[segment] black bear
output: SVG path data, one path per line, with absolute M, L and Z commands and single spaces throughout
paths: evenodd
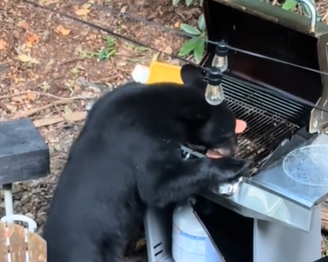
M 221 183 L 236 180 L 246 172 L 249 163 L 245 160 L 232 157 L 237 149 L 237 141 L 235 133 L 236 120 L 232 112 L 225 103 L 215 106 L 208 105 L 204 97 L 206 85 L 200 70 L 192 65 L 184 65 L 181 70 L 181 76 L 184 84 L 162 83 L 147 85 L 136 83 L 129 83 L 100 98 L 93 107 L 79 136 L 72 145 L 67 162 L 60 177 L 51 205 L 43 234 L 48 246 L 48 262 L 115 262 L 122 261 L 122 253 L 128 241 L 142 223 L 147 206 L 163 207 L 183 200 L 195 193 L 213 189 Z M 218 159 L 202 158 L 184 160 L 182 156 L 180 146 L 186 143 L 220 151 L 224 156 Z

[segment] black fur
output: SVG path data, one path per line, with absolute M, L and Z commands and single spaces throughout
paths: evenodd
M 165 207 L 169 204 L 178 202 L 193 194 L 216 187 L 221 183 L 239 178 L 248 164 L 245 160 L 228 157 L 217 159 L 202 158 L 189 160 L 182 160 L 180 146 L 187 142 L 204 146 L 208 148 L 224 148 L 231 154 L 236 151 L 237 145 L 235 133 L 235 117 L 226 105 L 212 106 L 206 103 L 204 96 L 205 84 L 199 71 L 195 67 L 188 65 L 183 67 L 181 73 L 185 86 L 169 83 L 147 85 L 130 83 L 104 96 L 93 107 L 79 136 L 73 144 L 65 167 L 59 181 L 51 206 L 47 222 L 44 229 L 44 237 L 48 245 L 48 262 L 118 262 L 128 241 L 142 222 L 147 206 Z

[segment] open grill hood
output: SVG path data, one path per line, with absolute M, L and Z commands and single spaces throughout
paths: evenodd
M 227 101 L 237 117 L 248 122 L 248 128 L 239 138 L 240 149 L 239 156 L 254 161 L 250 176 L 239 183 L 238 190 L 231 196 L 224 196 L 216 192 L 205 193 L 206 197 L 245 216 L 277 222 L 306 231 L 310 228 L 313 209 L 328 196 L 328 186 L 317 187 L 301 184 L 288 177 L 284 172 L 282 166 L 283 160 L 288 153 L 299 147 L 315 144 L 328 144 L 328 136 L 319 133 L 328 128 L 328 114 L 311 107 L 311 103 L 328 111 L 328 77 L 323 75 L 292 66 L 229 50 L 228 56 L 229 65 L 224 77 L 223 86 Z M 321 71 L 328 72 L 327 56 L 328 26 L 319 22 L 311 30 L 310 19 L 268 4 L 259 0 L 204 0 L 204 12 L 209 40 L 214 41 L 226 40 L 229 46 L 245 50 Z M 206 67 L 210 66 L 216 47 L 210 43 L 207 47 L 207 52 L 201 64 Z M 299 103 L 285 97 L 299 97 Z M 328 177 L 328 160 L 326 172 Z
M 310 33 L 310 19 L 268 4 L 259 0 L 204 0 L 204 12 L 208 35 L 208 39 L 212 41 L 218 41 L 225 39 L 230 46 L 282 60 L 302 66 L 328 72 L 327 44 L 328 40 L 328 27 L 323 23 L 317 22 L 313 31 Z M 324 76 L 317 73 L 305 70 L 288 65 L 275 62 L 233 51 L 228 51 L 229 66 L 226 74 L 257 85 L 271 92 L 282 93 L 299 98 L 315 104 L 320 108 L 328 109 L 328 76 Z M 314 133 L 326 128 L 328 123 L 328 114 L 314 108 L 309 121 L 309 132 Z M 215 46 L 210 43 L 207 47 L 207 54 L 201 64 L 208 66 L 214 56 Z

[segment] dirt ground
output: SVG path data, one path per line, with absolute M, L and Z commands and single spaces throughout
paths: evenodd
M 102 92 L 110 90 L 130 78 L 130 74 L 136 63 L 149 64 L 156 52 L 113 37 L 90 27 L 37 8 L 22 1 L 2 0 L 0 6 L 0 120 L 7 120 L 24 116 L 32 119 L 49 146 L 51 154 L 51 175 L 37 180 L 13 184 L 14 208 L 17 213 L 24 214 L 36 220 L 39 234 L 41 232 L 46 218 L 46 214 L 58 177 L 66 159 L 70 145 L 78 133 L 85 117 L 85 108 L 87 103 L 97 98 Z M 182 22 L 196 21 L 200 13 L 198 7 L 186 9 L 183 5 L 173 8 L 170 0 L 144 1 L 90 1 L 70 0 L 66 1 L 48 0 L 37 2 L 59 11 L 70 14 L 105 27 L 153 46 L 167 53 L 176 52 L 184 39 L 131 20 L 127 21 L 110 13 L 106 6 L 168 26 L 178 26 Z M 97 61 L 106 50 L 115 54 L 103 61 Z M 145 244 L 141 239 L 133 249 L 142 249 Z M 0 206 L 0 215 L 4 215 L 4 202 Z M 171 61 L 168 57 L 159 56 L 158 60 Z
M 85 105 L 97 98 L 102 92 L 111 90 L 128 79 L 132 70 L 136 63 L 148 64 L 157 52 L 124 41 L 77 22 L 17 0 L 0 0 L 0 121 L 22 117 L 31 117 L 49 146 L 51 154 L 51 174 L 43 179 L 14 184 L 14 207 L 16 212 L 27 215 L 36 220 L 40 234 L 46 218 L 46 213 L 60 172 L 66 159 L 69 147 L 81 128 L 85 114 Z M 183 42 L 183 38 L 139 22 L 125 19 L 110 12 L 108 7 L 167 26 L 178 28 L 181 23 L 195 24 L 201 11 L 197 6 L 186 8 L 183 3 L 173 8 L 171 0 L 92 0 L 88 1 L 76 0 L 32 0 L 35 2 L 99 25 L 133 38 L 170 54 L 176 53 Z M 169 57 L 159 56 L 158 60 L 176 62 Z M 325 5 L 320 4 L 320 13 L 325 14 L 327 10 Z M 136 249 L 144 248 L 144 241 L 140 241 Z M 4 214 L 4 202 L 0 206 L 0 215 Z M 108 59 L 100 61 L 108 53 Z

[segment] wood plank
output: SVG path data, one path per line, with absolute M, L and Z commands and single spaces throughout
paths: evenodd
M 35 233 L 31 232 L 29 232 L 28 235 L 28 246 L 30 261 L 33 262 L 46 262 L 47 260 L 47 252 L 46 241 L 40 236 Z
M 24 227 L 16 224 L 8 224 L 9 231 L 10 237 L 10 245 L 11 261 L 14 262 L 24 262 L 26 261 L 25 256 L 26 258 L 26 246 L 24 237 L 25 233 L 24 231 Z
M 11 261 L 14 262 L 26 262 L 26 252 L 25 233 L 25 229 L 23 226 L 16 224 L 8 224 L 8 228 L 9 232 Z M 28 241 L 27 245 L 30 262 L 47 262 L 46 241 L 42 237 L 35 233 L 28 231 L 27 235 Z M 6 230 L 5 223 L 0 222 L 0 262 L 8 262 L 7 255 L 7 250 L 5 234 L 6 236 Z
M 0 223 L 0 261 L 8 262 L 7 261 L 7 251 L 5 235 L 5 225 L 4 223 Z
M 80 121 L 85 119 L 87 115 L 87 112 L 83 111 L 79 112 L 76 112 L 64 114 L 61 116 L 58 115 L 53 117 L 42 119 L 32 121 L 37 128 L 39 127 L 51 125 L 64 121 L 69 122 L 73 122 Z

